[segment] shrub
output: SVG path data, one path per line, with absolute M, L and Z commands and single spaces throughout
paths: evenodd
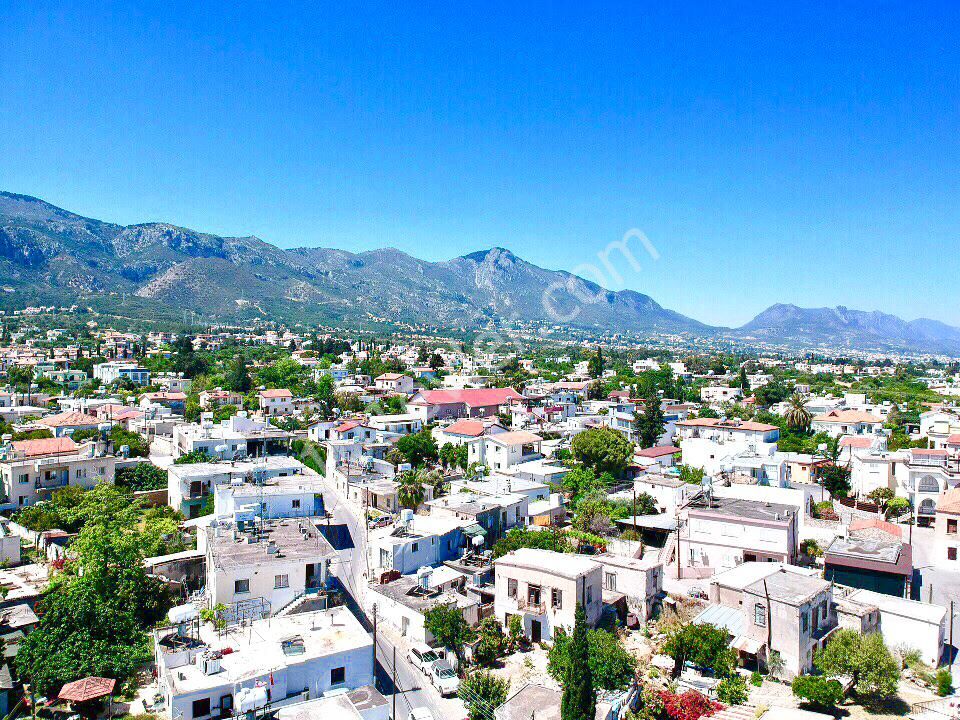
M 953 691 L 953 687 L 952 683 L 953 679 L 950 670 L 946 668 L 942 668 L 936 672 L 936 680 L 937 694 L 942 697 L 949 696 Z
M 818 708 L 828 710 L 834 708 L 843 701 L 843 687 L 839 681 L 818 676 L 797 676 L 792 683 L 792 690 L 795 696 Z
M 665 716 L 671 720 L 698 720 L 703 717 L 711 715 L 724 708 L 721 704 L 713 701 L 701 694 L 692 690 L 681 694 L 672 693 L 668 691 L 662 691 L 659 696 Z
M 751 684 L 757 687 L 761 686 L 763 682 L 763 677 L 759 671 L 754 671 L 751 676 Z
M 745 704 L 749 696 L 749 693 L 745 679 L 739 675 L 732 675 L 719 683 L 716 689 L 718 700 L 729 705 L 740 705 Z

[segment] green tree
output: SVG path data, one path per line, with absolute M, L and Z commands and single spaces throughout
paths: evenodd
M 596 352 L 588 358 L 588 374 L 594 379 L 602 377 L 605 369 L 605 360 L 602 352 L 602 348 L 598 345 Z
M 789 406 L 784 413 L 784 418 L 788 427 L 793 431 L 805 433 L 809 431 L 810 426 L 812 419 L 812 415 L 806 405 L 806 401 L 800 394 L 795 392 L 789 399 Z
M 414 467 L 420 466 L 429 461 L 435 461 L 440 457 L 435 440 L 427 429 L 419 432 L 401 437 L 397 442 L 395 448 L 402 457 Z
M 594 685 L 605 690 L 619 690 L 628 687 L 635 675 L 637 664 L 636 658 L 624 648 L 617 634 L 600 629 L 587 632 L 588 660 Z M 554 642 L 548 654 L 548 672 L 559 682 L 563 682 L 569 671 L 571 637 L 561 627 L 554 632 Z
M 909 499 L 900 496 L 891 498 L 886 507 L 886 516 L 889 518 L 896 518 L 910 511 L 912 506 Z
M 629 461 L 633 456 L 634 446 L 618 431 L 604 427 L 587 430 L 576 435 L 571 446 L 573 456 L 580 462 L 598 474 L 607 472 L 616 477 L 622 476 Z
M 578 604 L 575 613 L 575 622 L 572 636 L 567 649 L 567 669 L 562 683 L 563 691 L 561 702 L 561 720 L 582 720 L 596 717 L 596 697 L 589 660 L 589 648 L 587 636 L 586 614 L 582 606 Z
M 900 665 L 884 644 L 882 636 L 878 633 L 863 635 L 848 628 L 836 631 L 825 647 L 815 653 L 814 662 L 817 668 L 826 676 L 835 678 L 845 676 L 852 678 L 853 689 L 860 698 L 884 699 L 895 695 L 900 677 Z
M 224 379 L 224 385 L 229 390 L 243 394 L 250 392 L 252 383 L 248 368 L 246 357 L 243 353 L 238 353 L 229 364 Z
M 665 420 L 665 416 L 661 406 L 659 397 L 655 391 L 651 390 L 644 400 L 642 413 L 639 409 L 634 413 L 633 429 L 641 448 L 649 448 L 655 446 L 663 432 Z
M 198 449 L 189 452 L 182 455 L 174 461 L 174 464 L 179 465 L 203 463 L 211 461 L 211 457 L 203 450 Z
M 667 639 L 663 649 L 664 653 L 671 657 L 675 662 L 674 675 L 679 675 L 686 661 L 710 669 L 720 678 L 730 676 L 736 666 L 736 653 L 729 648 L 728 634 L 725 630 L 710 624 L 686 624 L 673 627 L 667 632 Z
M 396 479 L 398 485 L 397 490 L 398 501 L 402 508 L 415 509 L 424 501 L 425 495 L 425 486 L 428 480 L 426 472 L 421 468 L 417 468 L 400 474 Z
M 573 548 L 563 532 L 555 529 L 543 530 L 532 530 L 525 528 L 518 527 L 510 530 L 493 545 L 493 558 L 496 559 L 520 548 L 532 548 L 548 550 L 555 552 L 572 552 Z
M 746 370 L 745 366 L 741 366 L 739 372 L 738 381 L 738 385 L 742 391 L 743 395 L 745 396 L 749 395 L 750 391 L 750 384 L 748 379 Z
M 819 676 L 800 675 L 794 678 L 791 685 L 793 694 L 807 703 L 817 710 L 830 712 L 844 700 L 843 685 L 837 680 Z
M 116 471 L 115 480 L 117 485 L 128 488 L 133 491 L 143 491 L 166 489 L 168 480 L 166 471 L 148 462 L 139 462 L 131 467 L 120 468 Z
M 489 666 L 505 655 L 508 645 L 507 639 L 500 622 L 496 617 L 490 616 L 480 622 L 477 632 L 477 642 L 475 646 L 473 656 L 476 663 Z
M 467 675 L 460 684 L 458 695 L 465 703 L 468 713 L 469 720 L 494 720 L 494 710 L 505 702 L 510 684 L 508 680 L 498 678 L 485 671 L 474 670 Z
M 829 491 L 832 497 L 847 497 L 851 488 L 850 482 L 851 474 L 851 470 L 849 466 L 845 466 L 834 464 L 830 464 L 821 468 L 820 477 L 821 482 L 824 488 Z
M 427 610 L 424 614 L 424 627 L 440 645 L 453 651 L 459 662 L 459 668 L 464 666 L 464 647 L 471 637 L 471 628 L 464 618 L 461 610 L 454 604 L 441 604 Z

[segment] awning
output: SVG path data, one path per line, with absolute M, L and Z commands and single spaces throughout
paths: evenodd
M 487 531 L 483 527 L 475 523 L 463 528 L 462 532 L 469 537 L 484 537 L 487 535 Z
M 751 655 L 757 655 L 765 645 L 763 641 L 744 635 L 735 637 L 731 644 L 732 648 Z

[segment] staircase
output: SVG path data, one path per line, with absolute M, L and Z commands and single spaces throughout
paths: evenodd
M 709 716 L 710 720 L 755 720 L 757 716 L 757 708 L 749 703 L 744 705 L 730 706 Z
M 911 712 L 909 716 L 910 720 L 960 720 L 960 696 L 955 695 L 934 700 L 915 703 L 912 707 Z

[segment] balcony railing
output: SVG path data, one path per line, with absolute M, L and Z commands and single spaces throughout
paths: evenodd
M 527 597 L 529 598 L 522 598 L 518 604 L 518 608 L 523 611 L 540 615 L 545 614 L 545 603 L 541 600 L 537 600 Z

